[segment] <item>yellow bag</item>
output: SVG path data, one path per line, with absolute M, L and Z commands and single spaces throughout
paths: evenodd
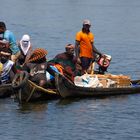
M 3 64 L 1 62 L 0 64 L 0 74 L 2 72 L 3 68 Z

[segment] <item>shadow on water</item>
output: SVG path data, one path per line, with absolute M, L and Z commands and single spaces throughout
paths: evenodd
M 96 98 L 94 97 L 84 97 L 83 99 L 83 97 L 65 98 L 65 99 L 63 98 L 55 100 L 51 100 L 45 101 L 35 102 L 20 104 L 18 104 L 18 112 L 25 114 L 25 113 L 36 112 L 43 112 L 49 110 L 47 109 L 52 109 L 52 107 L 55 103 L 55 106 L 61 107 L 64 106 L 62 107 L 66 106 L 65 107 L 70 105 L 70 106 L 75 104 L 76 103 L 80 104 L 84 103 L 88 103 L 87 104 L 92 102 L 93 104 L 98 102 L 108 105 L 113 102 L 118 102 L 116 103 L 120 104 L 127 101 L 133 96 L 137 97 L 136 96 L 139 94 L 134 94 L 130 95 L 120 95 L 105 97 Z
M 66 105 L 71 104 L 75 102 L 77 102 L 81 100 L 81 98 L 67 98 L 65 99 L 64 98 L 60 99 L 57 103 L 57 105 Z
M 77 102 L 81 102 L 86 101 L 86 102 L 91 100 L 94 101 L 102 101 L 100 102 L 109 101 L 107 102 L 112 101 L 116 101 L 114 100 L 121 102 L 121 101 L 125 101 L 129 99 L 128 98 L 131 96 L 134 96 L 134 94 L 132 95 L 121 95 L 111 96 L 107 97 L 107 96 L 95 98 L 96 97 L 75 97 L 67 98 L 63 99 L 65 98 L 60 99 L 57 103 L 57 105 L 62 105 L 62 106 L 71 104 Z

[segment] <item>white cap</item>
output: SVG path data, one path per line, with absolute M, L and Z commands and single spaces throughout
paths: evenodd
M 26 34 L 24 35 L 23 35 L 21 40 L 24 41 L 30 41 L 30 36 Z
M 91 23 L 90 20 L 86 19 L 83 21 L 83 25 L 90 25 L 91 27 Z

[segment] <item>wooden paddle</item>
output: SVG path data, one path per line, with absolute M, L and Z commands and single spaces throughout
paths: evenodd
M 87 73 L 93 75 L 94 74 L 94 70 L 95 62 L 92 62 L 86 72 Z
M 95 62 L 92 62 L 91 65 L 91 73 L 89 74 L 93 75 L 94 73 Z

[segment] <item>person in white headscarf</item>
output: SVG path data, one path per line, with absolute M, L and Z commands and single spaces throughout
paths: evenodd
M 18 44 L 18 46 L 21 52 L 21 54 L 18 60 L 17 65 L 18 65 L 22 66 L 29 57 L 32 51 L 32 45 L 30 40 L 30 36 L 28 34 L 24 34 Z

